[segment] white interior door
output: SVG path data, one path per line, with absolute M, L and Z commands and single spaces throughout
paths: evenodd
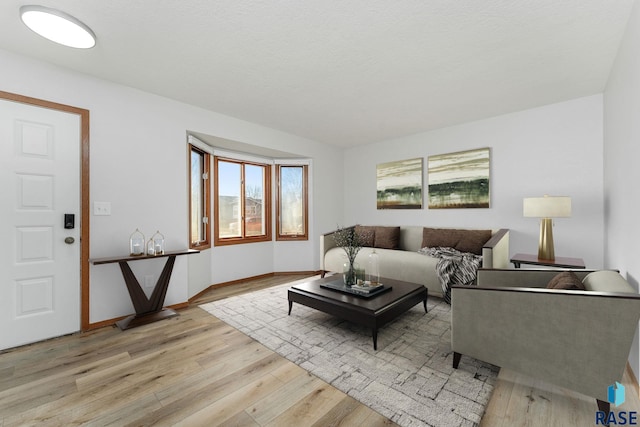
M 0 99 L 0 327 L 0 350 L 78 331 L 80 327 L 80 161 L 81 119 L 78 115 Z M 75 229 L 65 229 L 64 214 L 75 214 Z

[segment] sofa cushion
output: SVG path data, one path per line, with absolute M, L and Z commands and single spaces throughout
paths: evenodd
M 378 248 L 391 249 L 399 249 L 400 233 L 400 227 L 394 227 L 376 226 L 375 229 L 374 247 Z
M 378 265 L 382 283 L 387 278 L 421 284 L 428 288 L 429 297 L 433 296 L 442 297 L 442 288 L 436 272 L 436 267 L 439 260 L 419 253 L 399 250 L 363 247 L 357 254 L 356 263 L 367 272 L 369 256 L 375 249 L 379 260 Z M 325 253 L 325 271 L 342 273 L 346 258 L 344 250 L 338 247 L 333 247 Z
M 491 238 L 492 234 L 491 230 L 475 230 L 453 229 L 447 229 L 429 228 L 425 227 L 423 230 L 423 236 L 422 247 L 446 247 L 453 248 L 462 252 L 472 253 L 477 255 L 481 255 L 484 244 Z
M 560 273 L 556 275 L 551 279 L 547 285 L 548 290 L 549 289 L 580 290 L 585 290 L 585 287 L 580 279 L 573 272 L 569 271 L 565 271 Z
M 355 225 L 355 232 L 357 236 L 358 236 L 363 247 L 374 247 L 375 232 L 376 226 L 369 226 Z

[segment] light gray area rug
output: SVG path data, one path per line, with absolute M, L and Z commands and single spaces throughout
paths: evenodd
M 492 393 L 498 371 L 497 367 L 464 356 L 457 370 L 452 368 L 452 353 L 450 347 L 450 306 L 440 299 L 429 297 L 427 314 L 420 303 L 378 332 L 378 350 L 374 352 L 370 330 L 295 303 L 292 312 L 288 317 L 287 289 L 296 282 L 278 286 L 205 304 L 200 307 L 347 394 L 402 426 L 473 426 L 479 423 Z

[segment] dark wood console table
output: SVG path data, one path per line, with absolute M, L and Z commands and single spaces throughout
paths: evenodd
M 559 257 L 555 257 L 555 260 L 546 260 L 538 259 L 537 255 L 517 253 L 509 260 L 513 263 L 515 268 L 520 268 L 521 264 L 526 264 L 540 266 L 545 266 L 557 268 L 582 269 L 586 269 L 584 262 L 581 258 Z
M 197 250 L 182 250 L 180 251 L 170 251 L 166 252 L 162 255 L 148 255 L 102 258 L 90 260 L 92 264 L 96 265 L 112 263 L 118 263 L 124 278 L 130 297 L 135 309 L 136 314 L 130 316 L 117 322 L 116 325 L 122 330 L 124 330 L 178 315 L 174 310 L 167 308 L 163 308 L 165 298 L 176 256 L 193 254 L 200 252 Z M 148 298 L 139 283 L 128 264 L 129 261 L 134 261 L 159 258 L 167 258 L 167 260 L 150 298 Z

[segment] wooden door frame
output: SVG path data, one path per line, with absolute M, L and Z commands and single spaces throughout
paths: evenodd
M 81 227 L 80 234 L 81 238 L 80 265 L 81 322 L 80 329 L 84 331 L 90 329 L 89 302 L 89 296 L 90 288 L 89 283 L 90 219 L 89 178 L 90 158 L 89 154 L 90 120 L 89 110 L 7 92 L 0 91 L 0 99 L 2 99 L 35 106 L 79 115 L 81 128 L 80 155 L 80 169 L 81 173 L 80 192 L 80 221 Z

